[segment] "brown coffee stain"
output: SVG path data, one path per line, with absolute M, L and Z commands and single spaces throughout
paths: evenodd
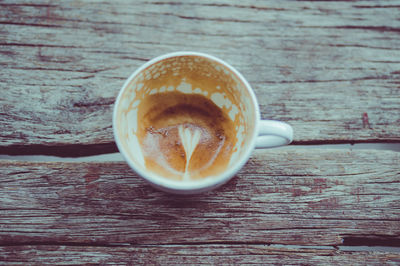
M 148 96 L 140 104 L 138 110 L 138 117 L 141 122 L 139 126 L 137 135 L 143 151 L 145 159 L 146 168 L 162 176 L 176 180 L 182 180 L 186 167 L 192 181 L 206 177 L 219 174 L 228 164 L 232 153 L 232 149 L 236 140 L 236 136 L 233 123 L 225 113 L 209 99 L 201 95 L 195 94 L 186 94 L 179 92 L 166 92 Z M 187 162 L 187 158 L 179 131 L 179 127 L 190 130 L 191 132 L 200 131 L 200 138 L 191 156 L 190 162 Z
M 122 111 L 126 115 L 130 110 L 134 109 L 135 100 L 144 100 L 150 94 L 153 89 L 166 88 L 171 88 L 174 92 L 184 82 L 190 85 L 194 91 L 197 88 L 207 92 L 207 99 L 214 93 L 224 93 L 225 96 L 232 104 L 237 106 L 241 112 L 245 112 L 246 108 L 242 103 L 242 98 L 249 98 L 249 94 L 246 89 L 240 90 L 235 88 L 245 87 L 241 80 L 235 74 L 225 72 L 222 64 L 197 56 L 179 56 L 177 57 L 167 58 L 148 67 L 139 75 L 128 84 L 122 98 L 130 98 L 130 95 L 135 95 L 135 99 L 131 101 L 129 108 Z M 235 126 L 243 123 L 244 117 L 242 113 L 239 113 L 234 120 Z M 229 113 L 229 107 L 222 107 L 224 112 Z M 138 84 L 140 84 L 140 88 L 137 88 Z
M 230 160 L 232 153 L 241 149 L 252 135 L 254 128 L 250 121 L 254 116 L 253 108 L 247 108 L 251 105 L 250 96 L 245 85 L 235 73 L 225 68 L 224 64 L 199 56 L 176 56 L 159 61 L 147 67 L 128 83 L 122 95 L 116 124 L 122 145 L 128 147 L 137 144 L 132 144 L 132 136 L 141 147 L 142 153 L 146 153 L 143 166 L 142 156 L 136 156 L 134 148 L 127 151 L 129 157 L 140 165 L 164 177 L 177 180 L 182 180 L 182 174 L 185 170 L 186 164 L 186 154 L 179 137 L 179 127 L 183 127 L 191 132 L 200 131 L 202 136 L 199 143 L 194 151 L 188 167 L 192 179 L 200 179 L 210 176 L 214 176 L 225 170 Z M 222 106 L 220 101 L 218 106 L 214 103 L 216 96 L 224 100 Z M 134 126 L 130 125 L 132 118 L 137 116 L 138 121 Z M 209 165 L 211 159 L 215 161 Z

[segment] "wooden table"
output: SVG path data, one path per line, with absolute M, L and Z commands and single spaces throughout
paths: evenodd
M 226 185 L 215 191 L 195 196 L 174 196 L 157 191 L 136 176 L 124 162 L 41 162 L 0 160 L 0 264 L 8 265 L 93 263 L 98 264 L 267 264 L 400 264 L 400 226 L 400 153 L 393 151 L 373 150 L 305 149 L 303 145 L 318 144 L 400 142 L 400 1 L 181 1 L 84 1 L 0 0 L 0 154 L 83 156 L 117 151 L 113 138 L 111 118 L 114 100 L 125 79 L 138 67 L 149 59 L 168 52 L 187 50 L 209 53 L 225 60 L 239 70 L 252 85 L 259 100 L 262 117 L 286 121 L 294 127 L 295 139 L 291 147 L 256 151 L 244 168 Z M 357 246 L 381 246 L 368 249 Z

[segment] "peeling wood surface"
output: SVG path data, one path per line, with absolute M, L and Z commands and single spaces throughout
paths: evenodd
M 138 67 L 151 58 L 171 51 L 192 50 L 209 53 L 225 60 L 243 73 L 253 87 L 259 100 L 263 118 L 283 120 L 293 125 L 295 132 L 295 142 L 302 143 L 381 141 L 400 141 L 400 135 L 400 29 L 400 1 L 289 1 L 162 1 L 63 1 L 51 2 L 41 1 L 0 1 L 0 87 L 2 92 L 0 99 L 0 140 L 3 151 L 11 153 L 14 147 L 27 152 L 37 153 L 49 146 L 56 146 L 86 144 L 88 148 L 99 149 L 98 144 L 113 144 L 111 117 L 113 102 L 125 79 Z M 40 145 L 28 147 L 20 145 Z
M 0 245 L 22 245 L 51 243 L 58 245 L 73 243 L 77 245 L 109 245 L 116 243 L 139 245 L 184 244 L 190 245 L 219 243 L 312 245 L 331 246 L 340 245 L 349 238 L 357 238 L 365 245 L 377 245 L 391 245 L 400 246 L 400 153 L 373 150 L 348 152 L 336 150 L 264 151 L 257 152 L 235 178 L 219 190 L 195 196 L 175 196 L 156 191 L 135 175 L 125 163 L 45 163 L 1 161 L 0 198 Z
M 400 254 L 385 252 L 354 252 L 346 251 L 315 249 L 276 248 L 263 245 L 225 245 L 216 244 L 212 245 L 196 245 L 192 246 L 176 245 L 125 247 L 94 247 L 48 246 L 32 246 L 0 247 L 0 260 L 10 265 L 23 265 L 34 262 L 40 257 L 42 263 L 50 264 L 59 263 L 79 264 L 86 263 L 105 264 L 142 265 L 190 264 L 225 265 L 261 264 L 288 265 L 325 265 L 330 264 L 341 265 L 345 262 L 350 265 L 398 265 L 400 261 Z

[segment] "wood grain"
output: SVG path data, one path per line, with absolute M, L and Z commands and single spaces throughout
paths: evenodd
M 232 181 L 216 191 L 194 196 L 176 196 L 156 191 L 135 175 L 125 163 L 47 163 L 0 161 L 0 245 L 38 245 L 42 244 L 63 245 L 108 245 L 112 244 L 149 245 L 252 244 L 282 244 L 336 246 L 357 241 L 359 245 L 400 246 L 400 153 L 368 150 L 348 152 L 337 150 L 313 150 L 293 150 L 258 151 Z
M 67 1 L 0 1 L 0 89 L 0 136 L 2 152 L 43 153 L 63 154 L 65 149 L 78 153 L 78 145 L 86 145 L 87 150 L 94 149 L 98 152 L 115 150 L 111 125 L 113 102 L 126 77 L 147 60 L 163 53 L 182 50 L 192 50 L 209 53 L 225 60 L 243 73 L 253 87 L 259 100 L 263 118 L 283 120 L 294 126 L 296 143 L 320 143 L 394 141 L 400 141 L 400 36 L 399 1 L 296 1 L 189 1 Z
M 180 245 L 117 247 L 98 247 L 48 246 L 18 246 L 0 247 L 0 260 L 9 265 L 24 265 L 33 263 L 48 264 L 81 264 L 85 263 L 99 265 L 109 264 L 126 265 L 183 265 L 187 264 L 194 265 L 242 265 L 246 264 L 299 265 L 343 265 L 343 261 L 351 265 L 398 265 L 400 261 L 400 254 L 388 252 L 362 252 L 342 251 L 333 249 L 291 248 L 273 247 L 262 245 L 216 245 L 202 245 L 186 246 Z

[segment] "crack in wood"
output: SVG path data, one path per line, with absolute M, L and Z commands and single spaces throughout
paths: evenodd
M 381 236 L 376 236 L 342 236 L 343 240 L 343 244 L 338 246 L 375 246 L 394 247 L 400 247 L 400 240 L 397 234 L 397 237 L 393 236 Z
M 179 5 L 200 6 L 207 7 L 218 7 L 216 8 L 225 7 L 231 8 L 248 9 L 262 11 L 285 11 L 288 9 L 282 8 L 262 7 L 261 6 L 249 5 L 228 4 L 224 3 L 195 3 L 175 2 L 144 2 L 144 4 L 155 5 L 170 5 L 174 6 Z
M 259 21 L 245 20 L 241 19 L 221 18 L 211 18 L 203 17 L 187 16 L 179 15 L 171 13 L 163 13 L 163 15 L 169 15 L 178 17 L 183 19 L 194 20 L 214 21 L 219 22 L 225 22 L 244 23 L 260 23 Z
M 368 31 L 385 32 L 390 32 L 399 33 L 400 35 L 400 28 L 395 27 L 383 26 L 370 26 L 352 25 L 342 25 L 338 26 L 299 26 L 299 28 L 309 28 L 314 29 L 318 28 L 323 29 L 335 29 L 354 30 L 364 30 Z
M 56 246 L 63 245 L 61 246 L 80 247 L 121 247 L 129 245 L 132 245 L 129 243 L 118 243 L 96 242 L 74 242 L 52 241 L 30 241 L 24 242 L 4 241 L 0 241 L 0 246 L 6 247 L 19 246 L 29 246 L 33 245 L 46 246 Z
M 68 144 L 64 145 L 62 144 L 46 145 L 34 144 L 20 145 L 0 146 L 0 154 L 7 155 L 41 155 L 65 157 L 76 157 L 98 155 L 118 152 L 116 145 L 113 141 L 108 143 L 96 144 Z M 382 143 L 387 143 L 400 144 L 399 140 L 395 139 L 392 140 L 388 139 L 382 140 L 361 141 L 357 140 L 343 140 L 321 141 L 294 141 L 291 145 L 295 146 L 306 145 L 304 146 L 321 145 L 325 145 L 348 144 L 352 145 L 356 144 L 373 143 L 381 144 Z M 105 106 L 113 104 L 113 101 L 85 103 L 74 103 L 73 106 L 79 108 L 90 108 L 98 106 Z M 293 176 L 308 176 L 305 174 L 294 174 Z M 356 175 L 360 173 L 352 173 L 346 175 Z M 64 134 L 64 131 L 59 131 L 59 134 Z
M 113 97 L 112 99 L 103 99 L 102 101 L 88 102 L 77 102 L 72 105 L 75 107 L 85 107 L 85 108 L 101 106 L 113 105 L 115 101 Z
M 400 5 L 354 5 L 352 6 L 356 8 L 369 9 L 375 9 L 380 8 L 378 9 L 385 8 L 400 8 Z
M 11 6 L 19 6 L 36 7 L 41 7 L 46 8 L 53 7 L 57 7 L 57 5 L 47 4 L 42 4 L 26 3 L 0 3 L 0 6 L 6 6 L 4 7 Z
M 342 47 L 359 48 L 374 49 L 391 50 L 398 50 L 397 48 L 389 47 L 385 47 L 375 46 L 359 44 L 343 44 L 339 43 L 337 44 L 326 44 L 327 46 L 332 47 Z M 357 70 L 361 70 L 359 69 L 354 69 Z
M 38 241 L 16 242 L 11 241 L 9 242 L 0 242 L 0 247 L 34 246 L 57 246 L 80 247 L 108 247 L 113 248 L 130 246 L 133 247 L 158 247 L 162 246 L 166 247 L 193 246 L 214 246 L 218 245 L 241 246 L 245 245 L 258 246 L 268 246 L 273 247 L 275 246 L 302 249 L 297 252 L 307 252 L 307 249 L 311 250 L 316 248 L 315 246 L 282 244 L 263 241 L 220 241 L 181 242 L 177 242 L 153 244 L 140 244 L 133 242 L 118 242 L 114 243 L 102 242 L 74 242 L 52 241 Z M 339 245 L 324 245 L 318 246 L 318 249 L 338 250 L 344 247 L 400 247 L 400 240 L 398 239 L 383 238 L 377 239 L 378 238 L 355 237 L 343 237 L 343 244 Z
M 46 155 L 64 157 L 77 157 L 97 155 L 118 152 L 118 150 L 115 143 L 105 143 L 101 144 L 82 144 L 50 145 L 52 146 L 46 145 L 35 144 L 31 145 L 20 145 L 0 146 L 0 154 L 15 155 Z
M 61 28 L 64 26 L 52 24 L 48 24 L 30 23 L 19 22 L 7 21 L 0 21 L 0 25 L 12 25 L 25 26 L 38 27 L 55 28 Z
M 400 144 L 400 135 L 399 138 L 395 138 L 375 139 L 363 139 L 365 140 L 352 139 L 340 140 L 342 139 L 322 140 L 318 140 L 304 141 L 300 140 L 294 141 L 289 145 L 327 145 L 344 144 L 348 144 L 352 145 L 357 144 L 378 143 L 383 144 L 391 143 L 396 144 Z
M 38 44 L 30 43 L 22 43 L 6 42 L 2 42 L 1 41 L 0 46 L 12 46 L 31 47 L 40 47 L 59 48 L 69 48 L 67 49 L 74 48 L 85 48 L 81 46 L 64 45 L 52 44 L 48 44 L 36 43 Z

